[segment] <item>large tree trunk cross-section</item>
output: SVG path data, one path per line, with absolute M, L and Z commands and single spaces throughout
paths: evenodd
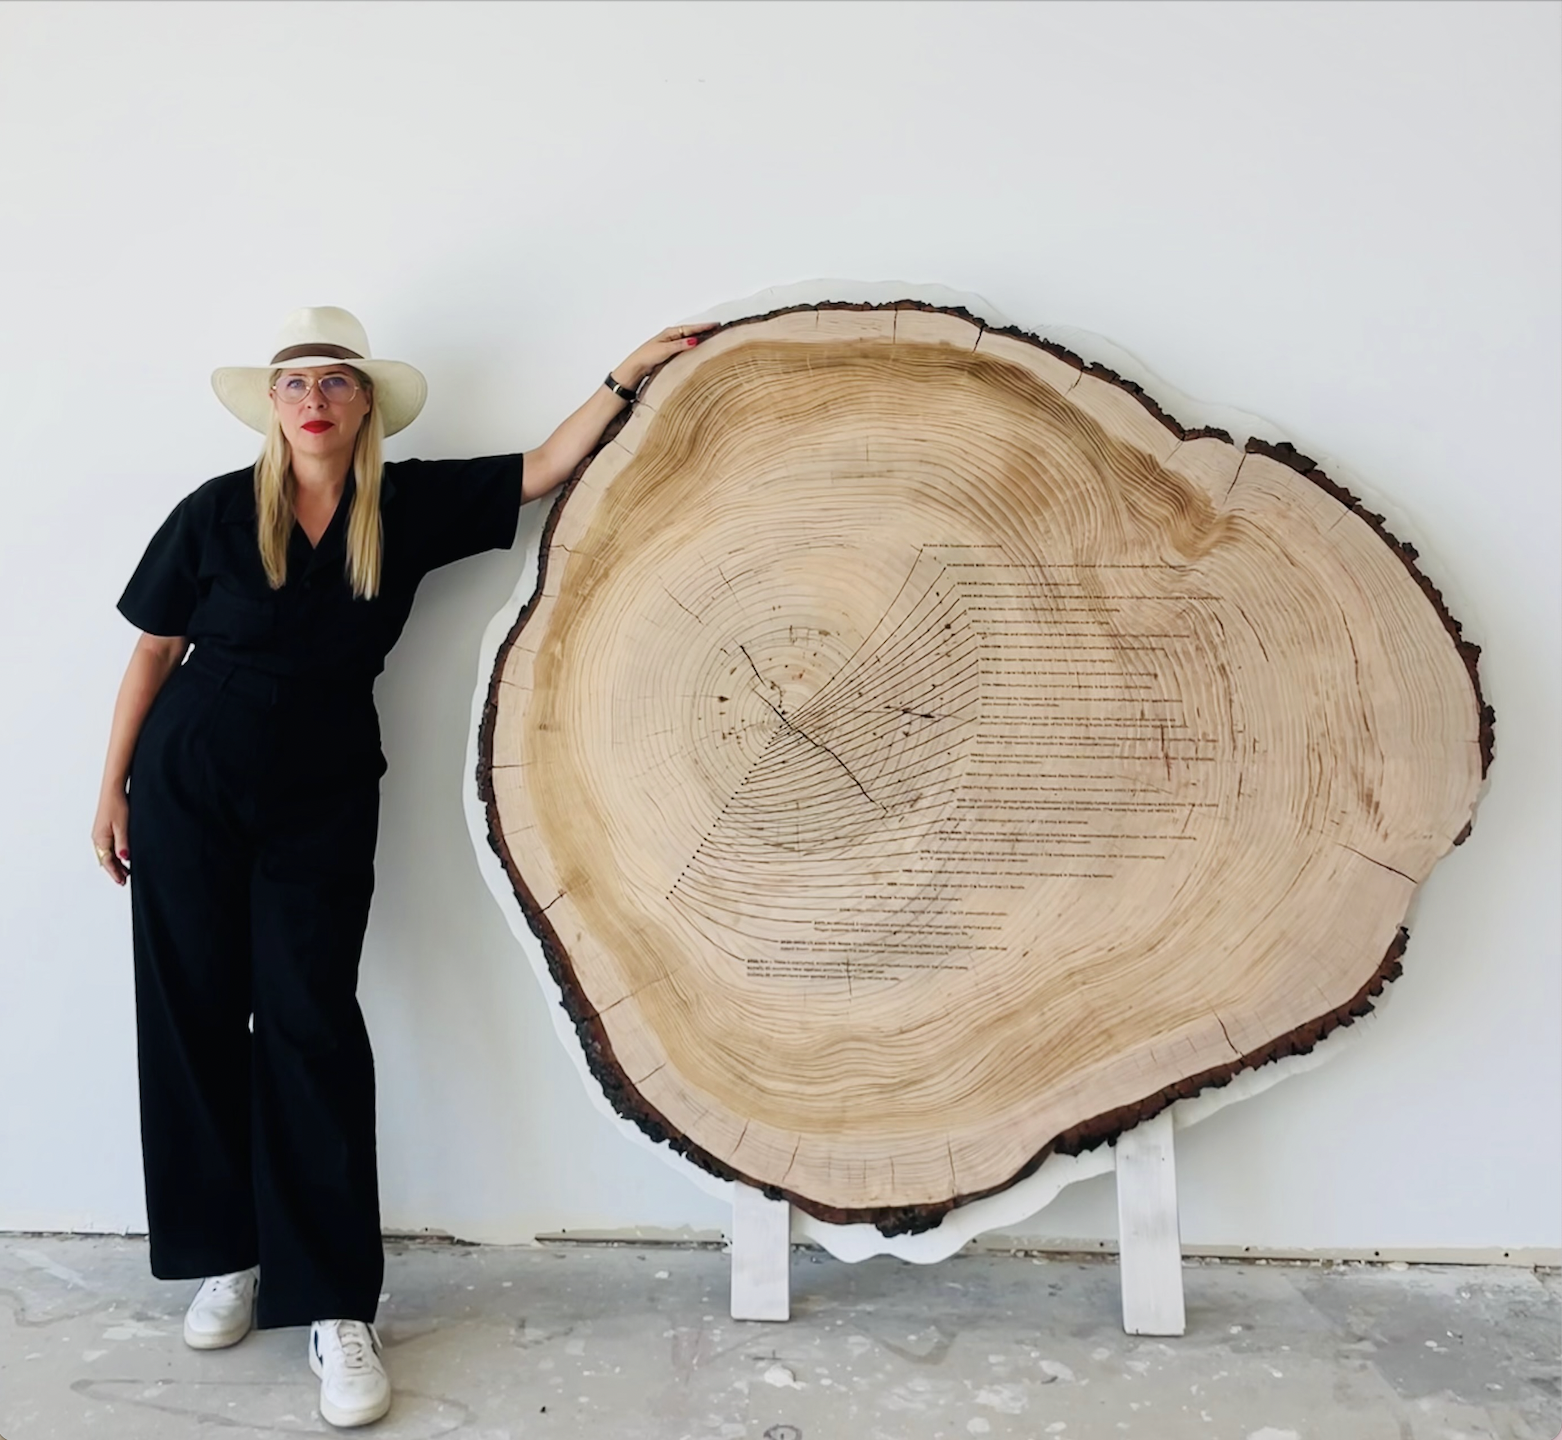
M 669 365 L 556 506 L 545 535 L 540 587 L 499 654 L 480 740 L 491 835 L 607 1092 L 619 1110 L 709 1169 L 784 1195 L 819 1217 L 911 1230 L 1028 1172 L 1046 1153 L 1107 1139 L 1170 1101 L 1315 1040 L 1357 1013 L 1396 971 L 1414 888 L 1468 828 L 1492 745 L 1474 655 L 1405 546 L 1295 450 L 1180 429 L 1131 386 L 1047 343 L 910 303 L 892 307 L 810 307 L 732 325 Z

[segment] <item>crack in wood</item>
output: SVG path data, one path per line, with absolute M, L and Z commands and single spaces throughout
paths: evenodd
M 1248 457 L 1248 452 L 1243 452 L 1235 471 L 1218 508 L 1224 509 L 1233 491 Z
M 831 756 L 853 782 L 866 799 L 884 813 L 888 813 L 887 808 L 870 794 L 843 759 L 829 746 L 809 734 L 789 718 L 782 707 L 770 701 L 761 695 L 760 700 L 773 710 L 786 728 Z M 745 646 L 740 644 L 739 648 L 749 663 L 760 683 L 769 685 L 779 692 L 779 687 L 773 682 L 767 682 L 758 670 Z
M 772 705 L 783 720 L 787 719 L 784 712 L 784 693 L 776 682 L 767 681 L 758 669 L 752 657 L 744 645 L 740 643 L 738 647 L 760 684 L 775 690 L 783 702 L 781 706 Z
M 1413 885 L 1420 884 L 1413 877 L 1383 861 L 1377 859 L 1342 841 L 1335 841 L 1342 847 L 1375 865 L 1403 878 Z
M 661 588 L 675 604 L 699 624 L 703 625 L 704 623 L 700 616 L 693 611 L 676 597 L 664 584 Z
M 800 1134 L 795 1143 L 791 1156 L 778 1184 L 784 1184 L 791 1172 L 802 1144 L 802 1138 Z

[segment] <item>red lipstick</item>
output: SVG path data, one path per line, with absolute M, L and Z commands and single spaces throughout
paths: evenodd
M 312 434 L 320 434 L 333 427 L 333 423 L 321 420 L 315 420 L 304 423 L 300 428 Z

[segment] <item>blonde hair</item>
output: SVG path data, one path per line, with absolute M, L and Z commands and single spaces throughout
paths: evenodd
M 382 531 L 380 513 L 384 428 L 368 376 L 352 371 L 371 403 L 356 436 L 353 460 L 356 489 L 348 519 L 346 549 L 346 571 L 354 597 L 368 599 L 378 594 L 381 576 Z M 273 409 L 260 456 L 253 468 L 259 550 L 268 582 L 273 589 L 280 589 L 287 579 L 287 548 L 295 521 L 294 496 L 296 485 L 291 466 L 291 450 Z

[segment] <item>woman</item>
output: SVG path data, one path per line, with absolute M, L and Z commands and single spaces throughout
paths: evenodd
M 520 504 L 549 493 L 571 474 L 647 374 L 710 327 L 670 328 L 640 347 L 536 451 L 474 460 L 382 463 L 381 440 L 414 420 L 427 393 L 423 376 L 405 363 L 372 359 L 362 326 L 344 310 L 314 307 L 290 315 L 268 364 L 217 370 L 212 383 L 225 406 L 267 438 L 257 464 L 210 480 L 180 502 L 154 537 L 118 605 L 140 633 L 117 697 L 93 839 L 100 866 L 120 885 L 131 879 L 142 1135 L 153 1275 L 170 1280 L 206 1277 L 185 1318 L 185 1340 L 197 1349 L 234 1345 L 252 1328 L 311 1323 L 309 1362 L 321 1379 L 321 1415 L 335 1426 L 365 1425 L 387 1413 L 391 1395 L 372 1325 L 383 1274 L 375 1153 L 373 1060 L 354 989 L 372 892 L 380 778 L 385 769 L 371 689 L 428 570 L 514 541 Z

